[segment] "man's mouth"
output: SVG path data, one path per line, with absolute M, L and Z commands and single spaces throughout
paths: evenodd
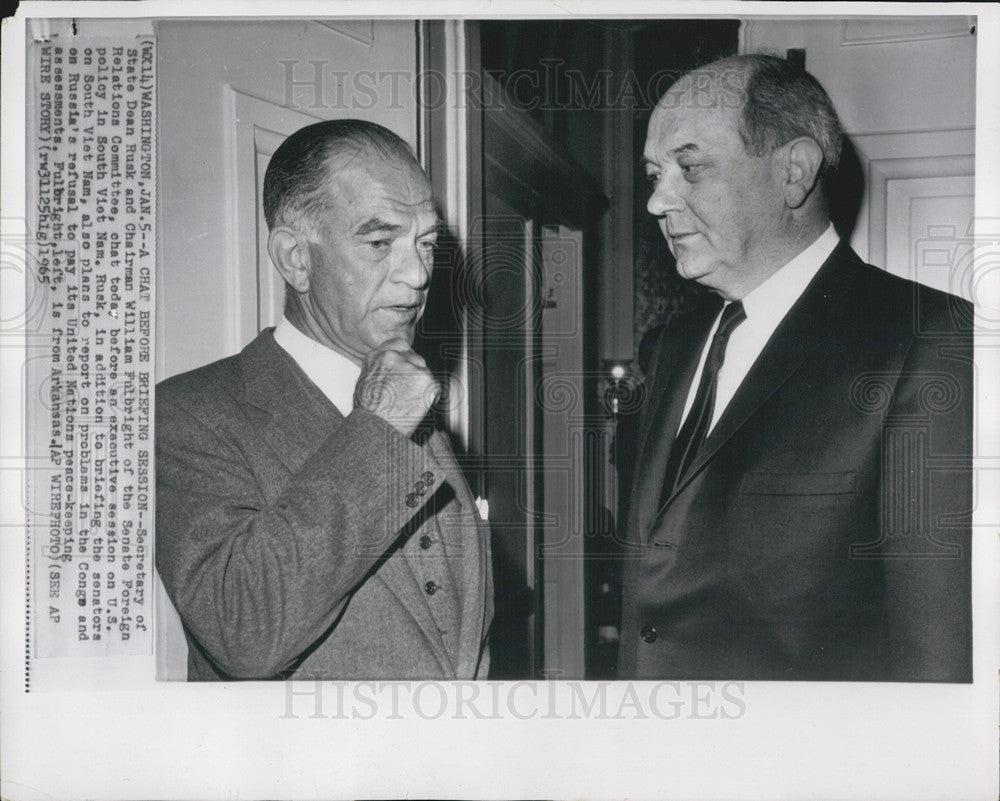
M 415 314 L 419 312 L 421 305 L 420 303 L 414 303 L 412 304 L 405 304 L 389 305 L 381 307 L 385 310 L 396 314 L 403 315 Z
M 676 228 L 676 222 L 668 219 L 665 217 L 659 219 L 659 226 L 664 237 L 671 245 L 676 242 L 682 242 L 686 239 L 695 235 L 698 231 L 687 229 L 680 229 Z

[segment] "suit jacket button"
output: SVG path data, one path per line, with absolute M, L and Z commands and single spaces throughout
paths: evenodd
M 426 492 L 426 486 L 425 482 L 419 480 L 415 482 L 413 488 L 413 492 L 420 496 L 424 495 Z
M 647 625 L 641 629 L 640 634 L 642 640 L 647 643 L 652 643 L 656 641 L 659 636 L 655 627 Z
M 438 589 L 438 585 L 433 581 L 427 581 L 424 587 L 425 591 L 429 596 L 435 594 Z
M 409 493 L 406 497 L 405 502 L 407 506 L 412 508 L 417 506 L 419 502 L 418 496 L 413 493 Z
M 432 485 L 435 481 L 435 476 L 433 472 L 429 471 L 425 471 L 421 476 L 421 480 L 428 486 Z
M 428 535 L 424 535 L 420 537 L 419 544 L 422 549 L 426 550 L 432 547 L 432 539 Z

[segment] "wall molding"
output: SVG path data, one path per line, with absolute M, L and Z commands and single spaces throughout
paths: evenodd
M 976 16 L 913 16 L 904 18 L 896 17 L 869 17 L 844 20 L 841 31 L 840 47 L 850 47 L 910 42 L 971 36 L 976 24 Z M 887 27 L 880 30 L 880 24 Z
M 314 20 L 317 24 L 331 31 L 367 47 L 372 47 L 374 43 L 374 20 Z
M 885 207 L 894 220 L 887 219 L 885 239 L 886 249 L 885 264 L 888 271 L 974 301 L 974 286 L 965 278 L 963 267 L 972 267 L 972 262 L 964 257 L 971 246 L 974 236 L 974 176 L 957 169 L 941 175 L 911 176 L 886 182 L 887 197 Z M 969 204 L 968 217 L 963 213 L 958 217 L 948 211 L 949 204 Z M 934 209 L 933 222 L 928 216 L 928 209 Z
M 227 85 L 223 88 L 226 119 L 226 218 L 228 222 L 226 234 L 226 318 L 230 323 L 226 332 L 227 352 L 237 352 L 258 333 L 263 324 L 269 321 L 268 305 L 272 304 L 279 280 L 261 243 L 265 235 L 257 202 L 259 182 L 263 180 L 259 162 L 270 157 L 285 138 L 299 128 L 322 119 L 254 96 Z
M 975 171 L 975 128 L 969 127 L 905 132 L 882 132 L 848 135 L 857 153 L 866 180 L 867 230 L 868 262 L 885 267 L 888 248 L 886 231 L 890 182 L 904 180 L 946 177 L 973 176 Z
M 884 151 L 895 150 L 897 137 L 906 137 L 908 148 L 913 149 L 921 145 L 929 146 L 940 152 L 963 152 L 973 153 L 975 145 L 975 125 L 949 127 L 939 126 L 924 128 L 856 130 L 844 132 L 856 146 L 862 144 L 869 153 L 881 146 Z

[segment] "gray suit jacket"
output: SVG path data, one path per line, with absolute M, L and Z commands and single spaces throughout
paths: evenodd
M 421 446 L 374 415 L 358 408 L 345 419 L 274 340 L 268 329 L 237 355 L 160 383 L 156 396 L 157 510 L 156 559 L 163 582 L 184 623 L 189 647 L 189 680 L 296 678 L 345 679 L 485 679 L 488 668 L 487 634 L 493 610 L 488 531 L 444 435 L 437 431 Z

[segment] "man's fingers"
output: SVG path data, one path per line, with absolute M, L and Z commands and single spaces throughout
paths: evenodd
M 436 379 L 432 378 L 426 391 L 426 395 L 428 407 L 434 404 L 434 403 L 438 398 L 443 390 L 442 384 Z
M 428 368 L 424 359 L 412 350 L 406 339 L 389 339 L 368 354 L 355 389 L 355 405 L 370 411 L 386 420 L 407 436 L 412 433 L 441 393 L 442 388 Z
M 411 345 L 406 339 L 399 337 L 396 338 L 388 339 L 376 348 L 375 352 L 383 350 L 390 350 L 400 352 L 411 350 Z
M 388 339 L 376 348 L 373 353 L 390 350 L 399 353 L 413 352 L 413 349 L 407 341 L 401 337 L 397 337 L 393 339 Z
M 407 341 L 401 338 L 388 340 L 367 355 L 366 362 L 373 364 L 381 360 L 391 364 L 393 359 L 401 358 L 412 366 L 422 369 L 427 369 L 425 359 L 415 352 Z

